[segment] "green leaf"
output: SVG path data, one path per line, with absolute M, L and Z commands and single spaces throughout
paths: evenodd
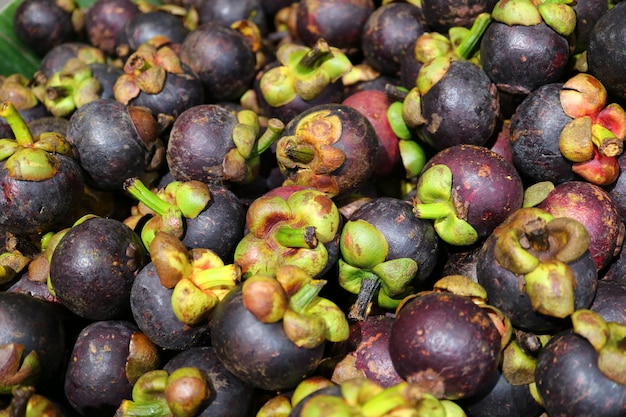
M 17 8 L 22 0 L 15 0 L 0 9 L 0 55 L 2 58 L 0 61 L 0 75 L 7 76 L 17 73 L 21 74 L 28 78 L 31 78 L 40 65 L 40 58 L 27 47 L 18 41 L 13 30 L 13 17 Z

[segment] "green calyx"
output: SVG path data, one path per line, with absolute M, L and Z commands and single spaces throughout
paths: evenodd
M 271 69 L 262 76 L 260 82 L 260 88 L 265 99 L 272 107 L 279 107 L 285 105 L 299 96 L 306 101 L 314 99 L 329 85 L 338 80 L 352 69 L 352 64 L 345 54 L 337 48 L 330 46 L 324 39 L 320 39 L 312 48 L 293 43 L 283 44 L 277 51 L 276 56 L 281 65 Z
M 184 219 L 197 217 L 207 206 L 211 198 L 209 186 L 203 182 L 194 180 L 186 181 L 173 181 L 160 190 L 152 191 L 137 177 L 126 179 L 123 185 L 123 189 L 140 203 L 152 217 L 143 226 L 140 234 L 146 248 L 150 248 L 153 239 L 158 232 L 167 232 L 181 239 L 184 234 Z
M 12 178 L 25 181 L 43 181 L 51 178 L 58 172 L 59 162 L 56 154 L 71 156 L 72 152 L 71 146 L 62 134 L 55 132 L 46 132 L 34 138 L 28 126 L 19 112 L 11 102 L 7 101 L 0 104 L 0 114 L 9 124 L 15 136 L 15 140 L 6 138 L 0 139 L 0 161 L 4 161 L 4 167 Z
M 404 296 L 417 272 L 418 264 L 413 259 L 407 258 L 386 259 L 389 250 L 387 241 L 383 234 L 370 223 L 360 219 L 348 221 L 344 226 L 340 240 L 341 257 L 338 262 L 339 268 L 338 278 L 340 286 L 351 293 L 359 295 L 350 312 L 348 317 L 363 321 L 367 317 L 370 304 L 375 296 L 380 306 L 387 308 L 394 308 Z
M 375 417 L 394 416 L 454 417 L 461 417 L 465 415 L 464 410 L 452 401 L 439 399 L 434 395 L 411 383 L 404 381 L 388 387 L 384 387 L 367 378 L 350 378 L 338 383 L 342 395 L 336 396 L 316 392 L 327 386 L 322 384 L 318 389 L 308 393 L 308 397 L 302 408 L 300 415 L 307 417 L 320 416 L 330 416 L 334 417 L 347 416 Z
M 444 57 L 449 57 L 453 59 L 469 60 L 480 65 L 478 55 L 478 47 L 484 33 L 492 20 L 491 14 L 485 12 L 477 15 L 471 27 L 469 28 L 459 26 L 450 28 L 448 32 L 448 36 L 435 32 L 427 32 L 421 35 L 416 41 L 414 51 L 416 59 L 423 64 L 426 64 L 437 58 Z
M 172 308 L 176 316 L 182 323 L 192 326 L 197 325 L 208 320 L 213 310 L 226 295 L 232 289 L 241 281 L 241 268 L 235 264 L 225 264 L 219 256 L 210 249 L 198 248 L 188 250 L 177 237 L 165 232 L 158 232 L 151 243 L 150 250 L 151 259 L 162 285 L 173 290 L 171 296 Z
M 249 206 L 246 225 L 249 231 L 240 241 L 235 249 L 235 261 L 242 266 L 244 277 L 260 273 L 274 275 L 281 265 L 292 265 L 301 267 L 314 277 L 326 268 L 329 256 L 325 244 L 332 241 L 339 232 L 341 221 L 340 211 L 330 197 L 317 189 L 301 189 L 291 192 L 288 196 L 268 195 L 259 197 Z
M 71 114 L 77 109 L 90 102 L 99 98 L 102 88 L 100 82 L 94 77 L 90 66 L 78 58 L 70 58 L 61 70 L 51 75 L 46 82 L 45 86 L 40 94 L 41 100 L 50 113 L 57 117 L 65 117 Z
M 266 129 L 261 134 L 261 127 L 259 121 L 258 116 L 254 111 L 245 109 L 237 113 L 238 122 L 233 129 L 232 134 L 232 139 L 235 147 L 226 153 L 223 164 L 224 179 L 233 183 L 243 184 L 251 182 L 256 176 L 259 164 L 259 156 L 266 150 L 280 137 L 284 130 L 285 126 L 283 122 L 275 118 L 269 118 Z
M 3 365 L 0 375 L 0 394 L 9 394 L 16 388 L 22 386 L 36 385 L 40 378 L 41 372 L 41 366 L 39 357 L 36 351 L 26 352 L 26 346 L 15 343 L 0 345 L 0 355 Z
M 591 310 L 585 309 L 581 309 L 574 312 L 571 317 L 574 332 L 588 340 L 598 354 L 598 361 L 597 365 L 600 370 L 606 377 L 619 384 L 626 385 L 626 325 L 614 322 L 607 322 L 597 313 Z
M 304 270 L 296 266 L 285 265 L 278 268 L 275 276 L 265 275 L 252 275 L 244 280 L 242 288 L 243 303 L 250 312 L 259 320 L 265 323 L 273 323 L 281 320 L 286 336 L 296 345 L 303 348 L 315 348 L 325 341 L 338 342 L 346 340 L 349 334 L 349 324 L 344 313 L 333 301 L 319 296 L 319 292 L 327 282 L 324 280 L 314 279 Z
M 196 367 L 181 367 L 169 373 L 164 370 L 152 370 L 143 374 L 133 386 L 132 395 L 132 400 L 123 400 L 116 412 L 115 416 L 126 417 L 195 417 L 211 395 L 211 389 L 206 374 Z
M 494 254 L 497 261 L 501 266 L 517 275 L 523 276 L 525 281 L 525 290 L 535 311 L 554 317 L 563 318 L 573 313 L 575 302 L 574 289 L 577 282 L 573 270 L 567 265 L 579 258 L 588 250 L 590 239 L 588 232 L 580 222 L 570 218 L 555 218 L 543 210 L 536 208 L 522 208 L 513 213 L 505 222 L 494 231 L 495 238 Z
M 64 417 L 67 413 L 59 407 L 56 403 L 46 396 L 37 394 L 35 387 L 31 386 L 20 386 L 16 387 L 10 392 L 11 396 L 10 401 L 6 407 L 0 410 L 0 417 L 9 417 L 13 416 L 28 417 L 38 417 L 42 416 L 51 417 Z
M 495 21 L 506 24 L 510 26 L 515 25 L 532 26 L 543 22 L 559 34 L 566 37 L 570 35 L 574 31 L 576 24 L 576 14 L 572 6 L 573 2 L 570 0 L 545 0 L 537 2 L 530 0 L 499 0 L 493 8 L 491 15 Z
M 412 212 L 419 218 L 434 220 L 434 227 L 439 236 L 446 242 L 452 245 L 459 246 L 471 245 L 478 240 L 478 235 L 475 229 L 465 220 L 466 210 L 454 197 L 452 190 L 452 173 L 449 167 L 443 164 L 436 164 L 424 171 L 418 180 L 417 189 L 417 198 Z

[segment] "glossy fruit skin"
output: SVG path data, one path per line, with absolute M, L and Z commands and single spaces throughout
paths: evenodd
M 75 149 L 79 162 L 85 173 L 85 182 L 93 187 L 104 190 L 122 190 L 123 183 L 126 179 L 142 175 L 147 170 L 153 156 L 157 140 L 156 136 L 142 137 L 143 132 L 138 131 L 129 111 L 129 107 L 114 100 L 97 99 L 77 109 L 71 116 L 67 132 L 67 138 Z
M 607 322 L 611 321 L 618 323 L 626 324 L 626 286 L 618 281 L 609 279 L 605 278 L 598 281 L 596 293 L 593 301 L 589 309 L 597 313 Z
M 423 18 L 420 8 L 409 3 L 401 2 L 394 2 L 378 7 L 371 13 L 363 28 L 361 47 L 366 62 L 376 70 L 385 75 L 397 76 L 399 74 L 402 57 L 417 37 L 430 29 Z
M 515 165 L 522 177 L 532 182 L 551 181 L 555 184 L 576 179 L 575 175 L 572 171 L 572 163 L 562 156 L 559 147 L 559 136 L 564 126 L 573 119 L 564 113 L 560 102 L 560 93 L 563 83 L 551 83 L 540 87 L 527 96 L 519 105 L 511 118 L 510 128 L 512 157 Z
M 492 234 L 484 243 L 477 256 L 476 269 L 476 274 L 478 281 L 487 291 L 489 303 L 503 312 L 511 321 L 512 325 L 516 328 L 539 333 L 557 330 L 567 324 L 564 320 L 535 312 L 528 297 L 520 285 L 520 277 L 500 265 L 495 258 L 494 249 L 497 238 Z M 574 293 L 576 309 L 588 308 L 593 300 L 597 286 L 597 274 L 594 261 L 589 250 L 584 255 L 572 262 L 567 263 L 574 272 L 576 279 Z
M 249 88 L 256 74 L 255 66 L 256 62 L 255 56 L 243 35 L 231 28 L 215 22 L 209 22 L 199 26 L 189 34 L 181 44 L 180 57 L 182 62 L 188 65 L 201 79 L 204 87 L 205 100 L 210 103 L 238 100 L 241 95 Z
M 140 271 L 133 283 L 130 294 L 130 301 L 132 313 L 135 322 L 144 334 L 154 343 L 160 347 L 173 351 L 181 351 L 210 344 L 210 330 L 208 325 L 192 326 L 184 325 L 175 315 L 171 303 L 173 289 L 168 289 L 162 285 L 153 263 L 151 261 Z
M 281 137 L 277 142 L 277 147 L 281 147 L 281 142 L 290 136 L 295 136 L 300 140 L 319 148 L 316 158 L 307 165 L 297 164 L 292 168 L 279 163 L 280 170 L 285 179 L 284 185 L 290 185 L 295 184 L 319 189 L 331 197 L 349 193 L 363 185 L 370 179 L 375 167 L 378 150 L 378 139 L 375 131 L 368 119 L 361 113 L 352 107 L 343 104 L 331 103 L 312 107 L 298 115 L 288 123 Z M 324 170 L 312 178 L 313 174 L 309 175 L 309 170 L 318 173 L 318 166 L 324 164 L 327 154 L 322 151 L 327 142 L 334 148 L 342 152 L 345 156 L 344 162 L 331 172 Z M 325 123 L 336 123 L 340 125 L 339 138 L 332 138 L 328 137 L 331 133 Z
M 79 164 L 72 157 L 56 154 L 51 157 L 58 161 L 58 171 L 52 178 L 41 181 L 26 181 L 12 178 L 4 167 L 4 162 L 0 171 L 0 186 L 3 191 L 0 195 L 0 228 L 15 234 L 29 234 L 46 232 L 69 226 L 75 218 L 74 214 L 80 202 L 84 192 L 84 179 L 83 172 Z
M 71 406 L 82 416 L 107 417 L 114 415 L 122 400 L 131 398 L 132 389 L 133 385 L 129 382 L 126 372 L 126 365 L 130 350 L 129 346 L 132 335 L 140 331 L 132 322 L 124 320 L 106 320 L 89 323 L 78 335 L 72 350 L 65 378 L 64 388 L 66 396 Z
M 157 35 L 166 37 L 172 44 L 181 44 L 189 33 L 189 29 L 184 26 L 182 18 L 165 11 L 151 11 L 137 14 L 129 18 L 124 24 L 121 35 L 131 51 L 135 51 L 140 45 L 149 41 Z
M 599 79 L 606 88 L 610 95 L 614 97 L 622 103 L 626 102 L 626 78 L 623 70 L 626 58 L 623 53 L 626 42 L 626 34 L 623 29 L 623 24 L 626 17 L 626 4 L 618 3 L 599 18 L 589 34 L 589 41 L 587 51 L 587 61 L 589 69 L 589 73 Z
M 611 417 L 623 416 L 626 412 L 626 386 L 614 382 L 603 375 L 597 366 L 598 354 L 586 339 L 567 330 L 552 337 L 539 353 L 535 375 L 536 384 L 546 411 L 550 416 L 561 417 L 596 416 Z
M 241 286 L 238 286 L 227 294 L 214 311 L 211 323 L 211 342 L 217 356 L 228 370 L 243 381 L 263 390 L 278 391 L 291 389 L 314 372 L 323 357 L 324 351 L 324 343 L 312 349 L 299 348 L 287 338 L 283 329 L 282 321 L 266 324 L 259 321 L 243 304 Z
M 207 373 L 211 383 L 212 392 L 209 402 L 198 412 L 197 417 L 244 417 L 252 415 L 255 396 L 255 389 L 232 374 L 222 365 L 211 346 L 198 346 L 178 353 L 167 362 L 163 368 L 170 373 L 175 370 L 182 367 L 196 367 Z
M 464 60 L 452 60 L 449 68 L 443 77 L 428 90 L 422 97 L 422 113 L 427 122 L 419 128 L 419 135 L 437 151 L 452 146 L 461 144 L 484 145 L 491 139 L 500 116 L 499 107 L 499 98 L 496 86 L 491 81 L 484 71 L 474 63 Z
M 198 13 L 199 23 L 202 24 L 214 21 L 229 27 L 235 22 L 240 20 L 249 19 L 257 25 L 262 34 L 267 34 L 270 22 L 264 7 L 265 0 L 242 0 L 234 2 L 227 0 L 218 0 L 206 1 L 198 0 L 194 2 Z
M 513 385 L 509 383 L 501 372 L 496 383 L 486 395 L 479 395 L 459 402 L 466 413 L 468 417 L 490 417 L 494 416 L 509 417 L 537 417 L 542 413 L 543 409 L 531 395 L 528 385 Z
M 385 236 L 389 246 L 389 253 L 384 261 L 400 258 L 410 258 L 418 264 L 418 269 L 413 281 L 417 287 L 424 285 L 433 273 L 440 259 L 442 245 L 431 221 L 417 218 L 413 214 L 411 205 L 403 200 L 390 197 L 378 197 L 370 200 L 354 211 L 348 221 L 364 220 L 373 226 Z
M 603 188 L 585 181 L 569 181 L 557 185 L 538 206 L 556 217 L 570 217 L 576 219 L 586 227 L 591 237 L 589 249 L 595 261 L 598 271 L 604 270 L 611 262 L 622 246 L 624 238 L 624 228 L 623 219 L 619 212 L 618 208 L 609 195 Z
M 391 103 L 388 99 L 384 91 L 371 89 L 364 89 L 353 93 L 344 98 L 342 104 L 351 106 L 358 110 L 366 116 L 376 132 L 378 138 L 379 144 L 376 163 L 376 167 L 372 175 L 375 177 L 381 177 L 389 174 L 397 168 L 400 161 L 400 153 L 398 145 L 399 140 L 393 131 L 389 123 L 387 112 Z
M 355 367 L 359 370 L 363 372 L 364 376 L 374 381 L 385 388 L 397 384 L 403 380 L 395 369 L 391 360 L 389 352 L 389 340 L 394 319 L 393 315 L 368 315 L 366 319 L 357 321 L 351 324 L 349 340 L 345 342 L 349 348 L 348 355 L 354 356 L 355 360 Z
M 569 59 L 569 46 L 567 40 L 549 27 L 544 22 L 532 26 L 514 25 L 510 26 L 499 22 L 492 22 L 483 35 L 480 46 L 480 58 L 483 69 L 498 88 L 510 93 L 526 95 L 541 86 L 550 83 L 557 82 L 565 70 Z M 516 45 L 525 45 L 522 49 Z
M 50 281 L 56 296 L 62 304 L 75 314 L 81 317 L 93 320 L 121 319 L 130 313 L 130 291 L 136 275 L 148 261 L 148 254 L 139 236 L 121 221 L 112 218 L 96 217 L 84 221 L 68 230 L 56 247 L 50 261 Z
M 458 199 L 461 204 L 468 204 L 467 221 L 476 230 L 479 240 L 485 239 L 509 214 L 521 206 L 523 198 L 523 187 L 522 180 L 514 166 L 502 157 L 489 149 L 482 146 L 463 144 L 446 148 L 438 152 L 430 158 L 422 172 L 436 164 L 443 164 L 449 167 L 452 172 L 452 187 L 458 195 Z
M 185 234 L 181 242 L 188 248 L 204 248 L 212 250 L 225 262 L 232 260 L 236 245 L 244 235 L 245 215 L 245 207 L 236 195 L 226 187 L 215 184 L 210 187 L 211 199 L 206 208 L 196 217 L 186 219 Z
M 24 0 L 17 8 L 13 17 L 13 28 L 17 39 L 33 51 L 40 56 L 44 55 L 52 48 L 65 42 L 74 40 L 78 37 L 72 24 L 71 14 L 60 7 L 53 1 L 41 0 Z
M 448 33 L 448 30 L 453 27 L 463 27 L 470 28 L 477 15 L 483 12 L 491 13 L 496 1 L 492 0 L 427 0 L 422 3 L 422 13 L 431 30 L 441 33 Z
M 332 46 L 344 50 L 349 54 L 358 51 L 361 46 L 363 28 L 368 18 L 375 8 L 373 0 L 333 0 L 329 1 L 311 0 L 298 1 L 296 24 L 297 37 L 306 45 L 312 47 L 320 37 L 325 39 Z
M 37 353 L 42 369 L 42 373 L 36 385 L 39 387 L 41 383 L 50 383 L 60 376 L 59 372 L 64 364 L 64 358 L 66 346 L 66 329 L 58 310 L 53 303 L 39 299 L 27 294 L 4 291 L 0 293 L 0 345 L 16 343 L 24 346 L 24 356 L 33 351 Z
M 389 353 L 396 370 L 404 379 L 417 381 L 429 376 L 443 384 L 442 388 L 445 398 L 458 399 L 470 397 L 479 393 L 489 387 L 497 376 L 501 345 L 500 334 L 488 314 L 477 305 L 468 297 L 442 292 L 431 292 L 408 300 L 399 307 L 392 327 L 389 344 Z
M 101 49 L 109 55 L 115 55 L 117 46 L 123 41 L 124 37 L 122 33 L 125 23 L 132 17 L 141 13 L 137 4 L 130 0 L 97 0 L 87 11 L 85 15 L 85 27 L 87 38 L 91 44 Z
M 598 20 L 608 11 L 609 6 L 609 2 L 605 0 L 578 0 L 572 7 L 576 13 L 576 24 L 574 32 L 575 42 L 575 46 L 574 53 L 580 53 L 587 50 L 589 45 L 589 40 L 590 34 Z
M 221 105 L 213 104 L 202 104 L 189 108 L 178 116 L 172 126 L 167 144 L 166 156 L 169 169 L 174 179 L 181 181 L 196 180 L 208 183 L 220 181 L 223 175 L 222 163 L 227 152 L 235 147 L 232 138 L 232 130 L 238 122 L 234 113 Z
M 130 100 L 129 104 L 135 106 L 143 106 L 149 108 L 156 117 L 162 115 L 176 118 L 184 111 L 194 106 L 204 103 L 204 96 L 201 79 L 187 66 L 182 64 L 182 73 L 167 72 L 164 84 L 162 90 L 155 94 L 151 94 L 141 91 L 138 96 Z
M 289 102 L 281 106 L 271 106 L 263 96 L 260 86 L 261 79 L 265 73 L 273 68 L 281 65 L 279 61 L 272 61 L 264 66 L 262 70 L 258 71 L 253 82 L 253 87 L 257 95 L 260 113 L 269 117 L 273 117 L 277 118 L 286 124 L 303 112 L 315 106 L 331 103 L 339 103 L 344 97 L 344 87 L 343 83 L 340 79 L 327 85 L 315 98 L 309 100 L 305 100 L 299 95 Z

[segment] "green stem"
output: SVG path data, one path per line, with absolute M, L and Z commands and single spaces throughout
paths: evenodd
M 316 153 L 315 149 L 311 144 L 302 142 L 297 142 L 293 140 L 289 140 L 285 146 L 285 155 L 292 161 L 297 163 L 306 164 L 310 163 L 314 158 Z
M 282 246 L 289 248 L 301 248 L 312 249 L 316 248 L 319 242 L 316 235 L 316 229 L 312 226 L 296 228 L 286 225 L 281 225 L 275 233 L 274 236 L 278 243 Z
M 294 294 L 290 297 L 289 306 L 292 310 L 300 314 L 305 314 L 306 309 L 310 302 L 316 298 L 321 290 L 327 282 L 326 280 L 312 279 L 305 284 Z
M 231 288 L 235 287 L 240 275 L 240 268 L 234 264 L 230 264 L 228 265 L 214 267 L 202 270 L 191 275 L 189 278 L 197 287 L 204 291 L 221 288 Z
M 295 69 L 296 73 L 303 75 L 311 72 L 327 59 L 332 57 L 332 53 L 328 44 L 325 40 L 320 38 L 316 43 L 299 61 Z
M 22 146 L 27 146 L 32 145 L 34 141 L 32 134 L 25 121 L 19 112 L 11 102 L 5 101 L 0 106 L 0 117 L 4 118 L 10 126 L 15 136 L 17 143 Z
M 465 60 L 469 59 L 482 37 L 487 28 L 490 24 L 492 19 L 490 13 L 481 13 L 476 18 L 468 34 L 459 45 L 454 49 L 457 56 Z
M 270 147 L 282 134 L 285 128 L 284 124 L 281 120 L 274 118 L 268 119 L 268 124 L 266 129 L 263 133 L 257 140 L 256 144 L 251 156 L 252 157 L 258 156 Z
M 121 404 L 116 415 L 119 417 L 171 417 L 172 413 L 165 400 L 146 402 L 136 402 L 128 400 L 124 400 Z
M 423 219 L 436 219 L 445 218 L 453 209 L 449 202 L 437 202 L 435 203 L 416 203 L 413 210 L 416 217 Z
M 141 180 L 135 177 L 127 179 L 124 183 L 124 190 L 128 192 L 133 197 L 147 206 L 151 210 L 160 216 L 165 216 L 170 215 L 177 211 L 180 212 L 178 207 L 165 201 L 143 184 Z

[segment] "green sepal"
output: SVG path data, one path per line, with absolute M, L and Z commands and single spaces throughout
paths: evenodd
M 418 270 L 418 266 L 417 262 L 410 258 L 398 258 L 383 262 L 373 267 L 372 270 L 380 279 L 381 283 L 381 289 L 388 295 L 393 298 L 404 292 L 411 283 Z

